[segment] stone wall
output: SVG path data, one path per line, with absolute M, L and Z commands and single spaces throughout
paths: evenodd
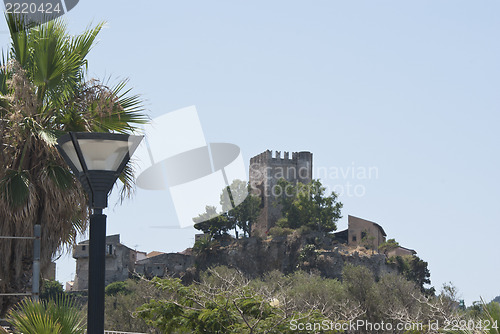
M 166 253 L 138 261 L 135 266 L 135 269 L 138 274 L 143 275 L 148 278 L 151 278 L 155 276 L 161 277 L 168 276 L 173 276 L 177 277 L 181 276 L 191 268 L 194 264 L 194 260 L 193 256 L 177 253 Z

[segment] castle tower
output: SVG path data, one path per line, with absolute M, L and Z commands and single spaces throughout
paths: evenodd
M 282 178 L 293 183 L 299 182 L 308 183 L 312 181 L 312 153 L 304 151 L 302 152 L 293 152 L 291 158 L 288 152 L 284 152 L 283 158 L 280 151 L 276 151 L 274 157 L 270 149 L 250 159 L 249 177 L 250 185 L 253 193 L 261 197 L 262 201 L 262 211 L 257 223 L 252 228 L 253 233 L 265 236 L 269 229 L 274 226 L 276 222 L 281 216 L 281 207 L 276 203 L 279 192 L 276 188 L 278 180 Z

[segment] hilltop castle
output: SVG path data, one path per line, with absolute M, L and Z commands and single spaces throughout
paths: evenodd
M 262 203 L 262 210 L 259 218 L 252 228 L 252 233 L 263 236 L 266 235 L 270 228 L 274 226 L 276 222 L 281 216 L 281 207 L 276 203 L 277 191 L 276 187 L 278 180 L 282 178 L 293 183 L 301 182 L 306 184 L 312 181 L 312 153 L 306 151 L 298 152 L 293 152 L 290 159 L 289 152 L 284 152 L 283 158 L 280 151 L 275 151 L 274 157 L 270 149 L 250 159 L 249 174 L 249 181 L 253 194 L 261 197 Z
M 291 248 L 292 241 L 282 238 L 272 242 L 265 238 L 268 232 L 282 216 L 280 206 L 276 204 L 280 193 L 276 188 L 278 180 L 282 178 L 293 183 L 308 183 L 312 181 L 312 153 L 304 151 L 291 153 L 285 152 L 282 157 L 280 150 L 273 155 L 270 149 L 250 159 L 249 178 L 252 194 L 260 196 L 262 210 L 257 222 L 252 225 L 253 235 L 261 237 L 247 239 L 241 243 L 234 243 L 230 251 L 219 249 L 217 255 L 205 259 L 204 266 L 213 265 L 225 265 L 238 268 L 248 275 L 260 274 L 272 270 L 280 270 L 284 272 L 292 272 L 297 266 L 297 250 L 304 246 L 301 240 L 296 240 L 297 244 Z M 358 249 L 358 245 L 373 249 L 373 254 L 386 239 L 386 234 L 382 226 L 374 222 L 348 215 L 348 229 L 334 233 L 334 238 L 323 238 L 330 241 L 329 249 L 322 252 L 326 259 L 323 265 L 317 268 L 326 277 L 340 277 L 344 263 L 353 263 L 369 267 L 375 273 L 388 272 L 395 269 L 387 265 L 385 259 L 392 256 L 414 255 L 416 251 L 400 246 L 383 254 L 376 254 L 371 258 L 349 253 L 349 249 Z M 195 271 L 195 257 L 189 249 L 179 253 L 170 253 L 152 252 L 148 254 L 130 248 L 120 243 L 119 234 L 106 238 L 106 269 L 105 276 L 106 284 L 127 279 L 137 273 L 149 278 L 156 276 L 162 277 L 169 276 L 182 277 Z M 88 289 L 89 241 L 83 241 L 74 247 L 73 256 L 77 261 L 75 280 L 73 284 L 73 290 L 84 290 Z

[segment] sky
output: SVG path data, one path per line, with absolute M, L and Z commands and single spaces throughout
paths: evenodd
M 498 238 L 500 234 L 499 175 L 500 45 L 498 41 L 500 2 L 491 0 L 471 1 L 452 0 L 412 1 L 380 0 L 245 1 L 82 1 L 64 17 L 71 33 L 79 33 L 90 24 L 106 21 L 106 25 L 89 57 L 89 76 L 114 82 L 127 77 L 131 87 L 145 98 L 151 118 L 188 106 L 196 105 L 207 142 L 233 143 L 240 147 L 245 162 L 267 149 L 292 152 L 309 151 L 313 153 L 314 177 L 319 177 L 328 188 L 340 192 L 343 218 L 338 222 L 338 230 L 347 229 L 347 216 L 352 215 L 380 223 L 388 235 L 429 263 L 432 285 L 439 291 L 444 282 L 452 282 L 468 305 L 482 297 L 488 301 L 500 294 L 498 280 L 500 265 Z M 116 191 L 111 195 L 107 228 L 108 234 L 120 234 L 122 243 L 137 250 L 177 252 L 193 245 L 196 231 L 192 228 L 180 229 L 169 193 L 138 189 L 134 197 L 121 205 L 117 204 Z M 57 279 L 62 282 L 73 280 L 75 262 L 67 255 L 58 260 Z M 0 25 L 2 49 L 8 48 L 9 38 L 4 21 Z

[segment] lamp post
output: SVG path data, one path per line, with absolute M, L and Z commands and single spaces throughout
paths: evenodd
M 87 333 L 92 334 L 104 334 L 104 301 L 105 279 L 106 216 L 102 212 L 107 206 L 108 195 L 114 184 L 138 146 L 143 137 L 123 134 L 78 132 L 71 132 L 57 139 L 57 148 L 72 171 L 82 184 L 89 197 L 89 205 L 93 212 L 90 217 L 89 274 L 88 303 L 88 318 Z

